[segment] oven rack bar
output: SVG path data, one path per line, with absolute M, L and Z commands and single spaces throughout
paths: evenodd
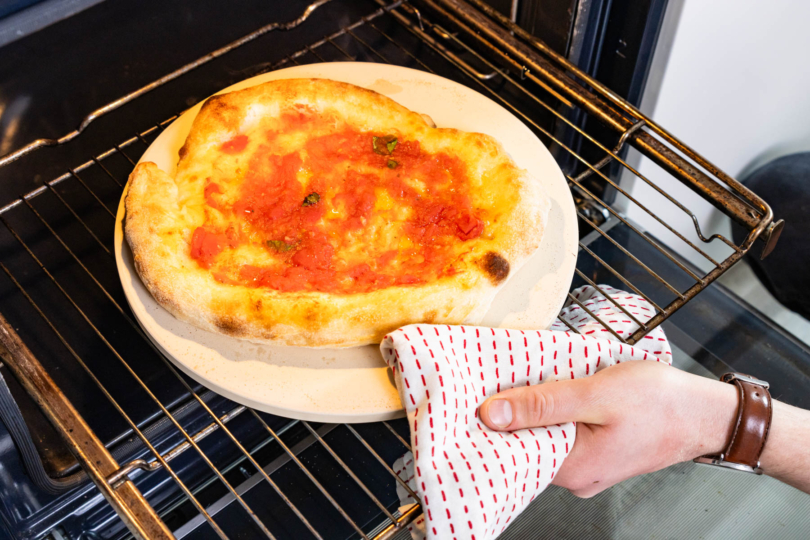
M 634 119 L 645 118 L 640 112 L 568 62 L 561 56 L 552 52 L 529 34 L 512 23 L 506 28 L 500 27 L 491 20 L 497 12 L 479 0 L 474 2 L 477 7 L 485 11 L 488 15 L 475 9 L 465 0 L 423 0 L 429 5 L 476 37 L 482 45 L 497 51 L 508 61 L 521 64 L 522 69 L 530 68 L 544 77 L 572 100 L 588 110 L 606 124 L 621 133 L 632 127 Z M 632 134 L 631 143 L 642 153 L 665 167 L 677 178 L 699 193 L 710 196 L 706 198 L 736 221 L 753 229 L 759 225 L 762 217 L 767 217 L 770 213 L 766 203 L 744 186 L 713 166 L 718 178 L 733 192 L 729 193 L 716 181 L 691 166 L 678 155 L 648 133 L 641 131 Z M 613 104 L 622 107 L 621 112 L 606 106 L 587 88 L 570 84 L 574 81 L 558 67 L 551 60 L 561 64 L 611 100 Z M 679 145 L 679 149 L 696 159 L 700 156 L 659 127 L 658 132 Z M 551 58 L 544 58 L 532 50 L 531 45 L 535 45 Z M 510 32 L 530 40 L 529 44 L 513 39 Z M 650 127 L 657 128 L 656 124 L 650 120 Z M 764 220 L 768 225 L 772 216 Z M 622 112 L 627 113 L 632 117 L 628 119 Z M 497 20 L 505 21 L 501 15 Z
M 57 139 L 38 139 L 15 151 L 0 157 L 0 168 L 40 148 L 58 146 L 69 142 L 79 136 L 92 122 L 149 92 L 233 50 L 270 32 L 277 30 L 290 30 L 305 22 L 316 9 L 333 0 L 316 0 L 306 8 L 300 16 L 286 23 L 274 22 L 264 26 L 158 79 L 88 114 L 76 129 Z
M 761 255 L 764 259 L 775 247 L 784 225 L 782 220 L 774 221 L 768 204 L 745 186 L 700 155 L 664 128 L 641 113 L 637 108 L 585 73 L 574 64 L 488 5 L 481 0 L 438 0 L 458 11 L 465 12 L 465 7 L 472 5 L 477 9 L 466 11 L 469 15 L 479 11 L 522 39 L 531 47 L 541 52 L 559 65 L 563 72 L 570 72 L 585 83 L 590 89 L 632 118 L 643 121 L 674 148 L 661 147 L 647 139 L 642 146 L 652 144 L 661 154 L 657 157 L 654 152 L 645 154 L 688 185 L 695 182 L 701 186 L 689 186 L 701 193 L 712 193 L 717 196 L 706 198 L 715 206 L 738 222 L 745 222 L 753 229 L 762 228 L 751 242 L 761 237 L 765 244 Z M 731 194 L 726 193 L 713 186 L 717 179 L 730 190 Z M 734 196 L 748 202 L 753 208 L 740 207 Z M 692 216 L 698 234 L 702 240 L 706 241 L 700 232 L 696 217 Z M 489 25 L 489 20 L 479 19 L 484 25 Z M 757 210 L 761 217 L 760 221 L 756 220 Z M 749 238 L 742 244 L 747 245 Z
M 146 502 L 136 487 L 129 481 L 123 482 L 115 489 L 104 482 L 104 476 L 117 467 L 116 461 L 100 442 L 87 424 L 61 392 L 54 382 L 4 317 L 0 314 L 0 355 L 32 396 L 39 396 L 38 403 L 48 418 L 60 432 L 71 434 L 67 438 L 72 450 L 82 462 L 84 469 L 99 487 L 102 493 L 137 538 L 150 539 L 172 538 L 171 532 Z
M 578 216 L 672 298 L 669 303 L 607 262 L 583 238 L 579 252 L 656 307 L 656 315 L 631 336 L 621 336 L 595 314 L 594 318 L 619 340 L 634 344 L 748 252 L 756 239 L 774 229 L 769 207 L 755 195 L 740 188 L 733 197 L 720 183 L 705 174 L 695 182 L 713 186 L 700 194 L 729 215 L 741 210 L 749 235 L 740 246 L 719 235 L 704 236 L 694 212 L 625 162 L 620 155 L 624 146 L 643 144 L 657 148 L 667 170 L 683 181 L 674 171 L 687 169 L 672 156 L 683 154 L 711 172 L 731 191 L 739 188 L 732 180 L 607 90 L 548 51 L 539 43 L 489 14 L 489 20 L 461 0 L 375 1 L 375 9 L 360 19 L 286 56 L 255 67 L 253 73 L 316 61 L 359 60 L 389 63 L 409 62 L 426 71 L 459 76 L 463 81 L 506 107 L 585 169 L 567 175 L 571 189 L 611 220 L 605 224 L 597 222 L 580 206 Z M 115 213 L 101 189 L 88 176 L 99 170 L 110 184 L 105 189 L 122 190 L 126 180 L 111 163 L 124 159 L 130 171 L 137 160 L 126 151 L 143 146 L 177 117 L 173 116 L 104 151 L 0 209 L 0 223 L 33 265 L 70 305 L 91 334 L 100 340 L 130 378 L 185 440 L 168 449 L 158 450 L 70 342 L 48 314 L 49 307 L 38 303 L 26 289 L 25 280 L 0 259 L 0 269 L 38 314 L 46 328 L 55 334 L 69 355 L 83 369 L 152 455 L 119 465 L 110 455 L 103 470 L 90 475 L 136 536 L 155 539 L 168 532 L 132 481 L 163 469 L 199 513 L 195 522 L 210 527 L 220 538 L 228 538 L 214 517 L 225 504 L 237 504 L 261 537 L 276 538 L 244 498 L 256 485 L 269 484 L 312 536 L 322 539 L 324 531 L 316 529 L 270 475 L 283 464 L 293 464 L 360 538 L 369 538 L 372 531 L 380 531 L 374 538 L 389 538 L 419 515 L 418 505 L 401 515 L 382 502 L 325 438 L 339 428 L 355 436 L 361 448 L 399 484 L 411 491 L 374 446 L 350 425 L 317 427 L 300 421 L 310 436 L 291 447 L 281 439 L 297 422 L 273 429 L 258 412 L 238 406 L 223 415 L 215 413 L 168 360 L 152 344 L 102 279 L 52 223 L 53 218 L 37 208 L 41 198 L 52 198 L 110 261 L 114 259 L 101 231 L 89 218 L 90 210 L 75 206 L 61 190 L 67 184 L 83 191 L 90 198 L 93 210 L 113 219 Z M 131 365 L 131 359 L 104 334 L 61 278 L 36 253 L 36 248 L 12 222 L 22 215 L 34 222 L 85 275 L 126 326 L 153 348 L 171 379 L 179 382 L 211 420 L 204 428 L 191 432 L 181 424 Z M 321 446 L 382 514 L 385 520 L 373 530 L 358 523 L 300 459 L 302 451 Z M 598 178 L 658 221 L 714 266 L 704 275 L 682 263 L 675 254 L 635 226 L 589 188 L 585 181 Z M 693 221 L 701 243 L 724 242 L 733 253 L 719 263 L 625 190 L 604 168 L 615 162 L 650 186 Z M 620 221 L 680 270 L 690 286 L 669 281 L 610 235 L 609 225 Z M 76 137 L 93 119 L 282 25 L 268 25 L 91 114 L 68 140 Z M 216 434 L 238 449 L 239 463 L 249 463 L 256 470 L 248 484 L 232 485 L 226 476 L 237 462 L 221 468 L 214 464 L 199 443 Z M 608 145 L 587 132 L 566 114 L 576 108 L 618 124 L 618 142 Z M 187 485 L 169 463 L 175 458 L 192 451 L 210 468 L 212 476 L 204 485 Z M 603 157 L 592 164 L 563 138 L 535 118 L 536 109 L 553 116 L 556 123 L 603 152 Z M 48 373 L 30 351 L 6 346 L 13 353 L 6 360 L 23 381 L 33 381 Z M 81 438 L 54 419 L 54 423 L 71 445 L 87 444 L 98 455 L 107 451 L 88 426 Z M 29 384 L 29 391 L 46 410 L 56 404 L 71 404 L 56 385 L 45 390 Z M 250 446 L 229 427 L 237 418 L 250 420 L 253 433 L 264 433 L 261 444 Z M 226 488 L 220 505 L 201 503 L 198 497 L 205 488 L 218 483 Z M 257 462 L 256 453 L 272 443 L 282 452 L 274 467 Z M 0 160 L 1 166 L 52 142 L 36 142 Z M 385 422 L 381 428 L 393 434 L 403 453 L 410 449 L 406 440 Z M 303 24 L 311 12 L 329 0 L 312 3 L 294 23 Z M 82 466 L 92 472 L 92 455 L 76 452 Z M 0 335 L 16 336 L 10 323 L 0 318 Z M 516 105 L 505 88 L 530 101 L 531 107 Z M 584 271 L 577 269 L 579 279 L 602 290 Z M 409 43 L 427 47 L 429 59 L 419 55 Z M 68 409 L 71 421 L 83 421 L 75 409 Z M 569 301 L 591 312 L 569 293 Z M 578 81 L 565 74 L 573 71 Z M 613 301 L 627 316 L 633 316 Z M 552 61 L 566 69 L 554 68 Z
M 130 478 L 128 476 L 136 470 L 151 472 L 155 471 L 162 467 L 162 462 L 156 459 L 151 461 L 147 461 L 139 458 L 130 461 L 105 478 L 105 481 L 115 489 Z M 191 447 L 190 442 L 181 442 L 169 450 L 162 454 L 163 462 L 168 462 L 178 457 Z M 219 428 L 219 423 L 213 422 L 190 436 L 196 444 Z M 238 406 L 226 414 L 219 417 L 219 422 L 225 424 L 246 410 L 246 406 Z
M 410 20 L 401 12 L 390 11 L 396 19 L 470 77 L 472 83 L 476 83 L 492 97 L 517 114 L 589 168 L 577 177 L 568 176 L 573 188 L 585 193 L 593 201 L 598 203 L 608 212 L 631 228 L 696 281 L 695 285 L 684 292 L 680 292 L 639 260 L 633 257 L 649 274 L 678 296 L 667 308 L 658 308 L 655 316 L 645 325 L 641 325 L 638 331 L 628 338 L 619 336 L 604 322 L 596 318 L 613 335 L 624 342 L 632 344 L 658 325 L 687 301 L 729 268 L 748 250 L 736 247 L 732 242 L 721 235 L 714 235 L 707 239 L 701 232 L 697 218 L 692 212 L 648 179 L 644 177 L 618 156 L 626 141 L 638 133 L 644 133 L 642 129 L 648 120 L 642 117 L 622 132 L 619 143 L 613 151 L 606 148 L 568 121 L 564 116 L 541 101 L 535 100 L 564 122 L 601 147 L 608 155 L 595 165 L 590 164 L 547 130 L 541 127 L 482 82 L 492 78 L 488 76 L 482 77 L 478 71 L 449 51 L 423 29 L 427 26 L 443 39 L 459 40 L 438 25 L 428 23 L 419 10 L 406 3 L 404 11 L 409 11 L 417 16 L 417 22 Z M 700 238 L 707 243 L 716 238 L 722 241 L 735 250 L 734 254 L 722 263 L 718 263 L 654 213 L 634 198 L 600 170 L 611 160 L 615 160 L 666 197 L 691 218 Z M 716 267 L 703 278 L 698 276 L 667 249 L 639 230 L 582 185 L 581 180 L 592 174 L 596 174 L 669 230 Z M 770 209 L 767 204 L 755 195 L 751 194 L 753 200 L 765 211 L 765 215 L 750 234 L 744 245 L 750 246 L 772 220 Z M 493 65 L 469 46 L 467 50 L 505 79 L 517 86 L 517 82 Z M 312 50 L 308 48 L 286 58 L 272 67 L 277 68 L 289 63 L 298 64 L 296 58 Z M 408 53 L 422 68 L 432 72 L 431 68 Z M 630 286 L 633 290 L 655 305 L 651 299 L 637 288 Z M 386 58 L 371 48 L 377 58 L 388 63 Z M 612 273 L 620 275 L 605 263 L 600 261 Z M 342 50 L 347 59 L 354 59 Z M 470 34 L 480 37 L 476 32 L 470 30 Z M 581 217 L 592 225 L 588 219 L 580 213 Z M 630 315 L 624 308 L 619 307 L 625 314 Z M 378 4 L 383 4 L 383 0 L 376 0 Z M 525 74 L 525 65 L 520 74 Z M 368 25 L 378 30 L 372 23 Z M 424 0 L 431 4 L 433 0 Z M 597 286 L 600 293 L 605 293 Z M 370 48 L 366 42 L 361 43 Z
M 607 156 L 595 164 L 591 164 L 547 130 L 540 127 L 490 89 L 489 93 L 588 168 L 576 177 L 568 176 L 572 189 L 585 195 L 633 230 L 696 281 L 692 287 L 681 292 L 633 257 L 649 274 L 677 296 L 667 307 L 658 309 L 652 319 L 627 339 L 620 338 L 604 321 L 595 316 L 596 320 L 616 337 L 630 344 L 635 343 L 736 263 L 764 233 L 768 241 L 762 251 L 764 257 L 773 249 L 783 226 L 782 222 L 774 223 L 771 209 L 765 201 L 709 163 L 663 130 L 630 105 L 622 102 L 625 110 L 634 114 L 632 122 L 607 107 L 585 88 L 520 42 L 461 0 L 421 0 L 454 23 L 472 39 L 489 48 L 517 68 L 524 78 L 529 66 L 543 74 L 549 83 L 601 120 L 621 133 L 619 142 L 613 152 L 590 137 L 583 130 L 569 122 L 562 114 L 540 101 L 536 101 L 559 119 L 604 150 Z M 645 154 L 749 230 L 747 237 L 739 247 L 719 233 L 705 238 L 694 213 L 619 157 L 618 153 L 627 141 Z M 595 174 L 715 266 L 703 278 L 697 275 L 666 248 L 639 230 L 582 184 L 582 180 Z M 718 239 L 734 250 L 721 264 L 717 262 L 641 202 L 634 198 L 600 169 L 611 161 L 615 161 L 655 190 L 691 218 L 698 236 L 704 244 Z M 717 174 L 735 193 L 729 192 L 702 172 L 691 166 L 660 141 L 644 130 L 645 126 L 653 127 L 676 142 L 679 149 Z M 427 24 L 418 9 L 410 7 L 418 18 L 418 26 L 411 21 L 410 28 L 438 50 L 443 48 L 423 30 Z M 604 88 L 566 61 L 564 65 L 595 88 Z M 452 35 L 437 25 L 432 25 L 435 33 L 443 37 Z M 481 61 L 491 65 L 474 47 L 466 47 Z M 530 36 L 513 24 L 508 30 L 525 37 Z M 580 212 L 578 216 L 591 226 L 595 225 Z M 651 301 L 647 295 L 634 288 L 636 293 Z M 396 17 L 405 24 L 403 15 L 393 12 Z M 610 273 L 619 274 L 601 261 Z M 665 155 L 671 158 L 665 163 L 660 159 Z M 532 44 L 542 43 L 532 37 Z M 495 13 L 491 8 L 486 11 L 491 15 Z M 514 85 L 519 84 L 505 75 Z M 477 7 L 485 6 L 476 0 Z

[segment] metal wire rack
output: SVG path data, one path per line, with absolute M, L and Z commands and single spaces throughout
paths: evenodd
M 389 538 L 421 513 L 417 505 L 400 514 L 394 490 L 396 483 L 411 491 L 390 465 L 409 448 L 406 424 L 402 421 L 361 426 L 318 424 L 272 417 L 218 397 L 184 376 L 161 354 L 134 321 L 117 281 L 111 247 L 115 209 L 128 175 L 140 154 L 176 115 L 143 130 L 0 209 L 0 267 L 4 317 L 0 314 L 0 354 L 68 443 L 79 462 L 134 536 L 141 538 L 179 538 L 205 531 L 208 536 L 229 538 L 234 520 L 252 522 L 251 531 L 259 537 L 332 537 Z M 595 318 L 620 341 L 635 343 L 736 262 L 762 237 L 766 254 L 772 249 L 780 229 L 766 203 L 563 58 L 477 0 L 368 0 L 367 14 L 284 57 L 273 57 L 240 73 L 244 77 L 283 67 L 315 62 L 356 60 L 408 65 L 457 80 L 494 99 L 523 120 L 553 150 L 574 192 L 582 225 L 594 231 L 581 240 L 576 282 L 598 287 L 593 267 L 648 300 L 657 313 L 632 336 L 621 336 L 569 293 L 569 299 Z M 705 236 L 694 213 L 660 186 L 640 174 L 621 156 L 631 145 L 742 225 L 749 234 L 739 246 L 720 234 Z M 195 69 L 265 35 L 301 26 L 329 0 L 318 0 L 292 22 L 270 24 L 88 115 L 78 129 L 57 140 L 42 139 L 0 159 L 0 169 L 29 153 L 75 139 L 92 121 Z M 647 213 L 712 265 L 708 272 L 699 272 L 683 262 L 674 252 L 627 220 L 610 202 L 619 198 Z M 701 243 L 693 242 L 653 211 L 649 202 L 638 200 L 618 180 L 621 173 L 634 175 L 692 221 Z M 629 228 L 636 241 L 645 242 L 681 273 L 676 279 L 664 278 L 651 261 L 643 261 L 609 231 L 616 222 Z M 597 237 L 625 256 L 629 267 L 613 267 L 591 247 Z M 699 244 L 723 242 L 730 254 L 717 262 Z M 134 441 L 133 451 L 121 462 L 112 456 L 116 445 Z M 118 423 L 98 426 L 98 409 L 110 409 Z M 324 467 L 346 480 L 337 488 L 324 480 Z M 105 525 L 112 536 L 125 533 L 112 522 Z M 315 500 L 318 511 L 305 510 L 302 502 Z M 197 414 L 177 414 L 191 406 Z M 643 273 L 644 280 L 628 278 Z

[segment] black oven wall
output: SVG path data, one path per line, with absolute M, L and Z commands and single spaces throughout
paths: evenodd
M 667 0 L 482 0 L 543 41 L 555 51 L 565 56 L 578 67 L 604 84 L 632 104 L 638 106 L 642 97 L 652 62 L 667 5 Z M 615 134 L 596 122 L 588 124 L 585 117 L 574 112 L 570 119 L 608 145 L 614 145 Z M 562 140 L 590 162 L 597 161 L 601 156 L 597 147 L 581 145 L 582 140 L 571 133 L 560 132 Z M 564 169 L 574 175 L 581 173 L 584 166 L 573 159 L 568 152 L 557 152 L 554 156 L 564 162 Z M 613 202 L 615 194 L 602 182 L 595 179 L 585 185 L 608 202 Z M 619 168 L 614 163 L 608 172 L 613 179 L 618 178 Z M 625 158 L 626 149 L 620 155 Z
M 667 5 L 668 0 L 482 0 L 487 4 L 543 41 L 555 51 L 565 56 L 588 74 L 593 76 L 634 105 L 639 104 L 650 68 Z

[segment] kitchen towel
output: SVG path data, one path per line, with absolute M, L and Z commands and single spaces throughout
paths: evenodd
M 415 538 L 484 540 L 495 538 L 550 483 L 575 442 L 575 423 L 570 423 L 504 433 L 490 430 L 477 417 L 478 406 L 488 397 L 509 388 L 588 376 L 599 370 L 624 361 L 643 360 L 671 363 L 671 349 L 660 326 L 634 346 L 623 344 L 578 305 L 570 301 L 559 315 L 580 333 L 573 332 L 562 321 L 556 321 L 549 330 L 534 331 L 476 327 L 420 324 L 403 327 L 386 336 L 381 345 L 382 355 L 392 370 L 410 425 L 413 455 L 409 452 L 393 465 L 422 503 L 423 515 L 410 526 Z M 637 321 L 644 323 L 654 315 L 653 307 L 641 297 L 601 285 L 609 299 L 588 285 L 571 293 L 585 307 L 604 321 L 620 336 L 630 336 L 639 326 L 615 305 L 623 306 Z M 415 503 L 409 491 L 398 485 L 402 506 Z

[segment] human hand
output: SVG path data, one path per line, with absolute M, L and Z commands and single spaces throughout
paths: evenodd
M 703 455 L 722 453 L 729 439 L 736 417 L 739 397 L 735 386 L 688 373 L 657 362 L 635 361 L 612 366 L 583 379 L 559 381 L 507 390 L 489 398 L 479 408 L 479 416 L 488 427 L 500 432 L 577 421 L 576 441 L 552 483 L 566 488 L 579 497 L 590 497 L 624 480 Z

